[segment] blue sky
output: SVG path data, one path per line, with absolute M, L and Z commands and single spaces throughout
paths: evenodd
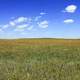
M 12 38 L 10 39 L 15 38 L 80 38 L 80 0 L 0 0 L 0 38 Z

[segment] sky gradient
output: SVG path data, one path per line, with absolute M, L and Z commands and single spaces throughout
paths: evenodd
M 8 39 L 17 38 L 80 38 L 80 0 L 0 0 L 0 38 L 7 38 L 5 39 L 10 38 Z

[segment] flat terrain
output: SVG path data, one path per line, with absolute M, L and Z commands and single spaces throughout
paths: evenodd
M 72 40 L 56 39 L 17 39 L 15 40 L 0 40 L 0 80 L 80 80 L 80 40 Z

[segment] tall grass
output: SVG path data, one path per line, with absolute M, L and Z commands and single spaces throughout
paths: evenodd
M 0 40 L 0 80 L 80 80 L 80 40 L 64 40 L 48 39 L 20 39 L 18 40 Z

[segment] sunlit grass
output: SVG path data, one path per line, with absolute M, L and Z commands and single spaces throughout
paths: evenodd
M 62 40 L 50 39 L 27 39 L 29 40 L 24 39 L 21 39 L 17 40 L 0 40 L 0 80 L 80 80 L 80 40 Z

